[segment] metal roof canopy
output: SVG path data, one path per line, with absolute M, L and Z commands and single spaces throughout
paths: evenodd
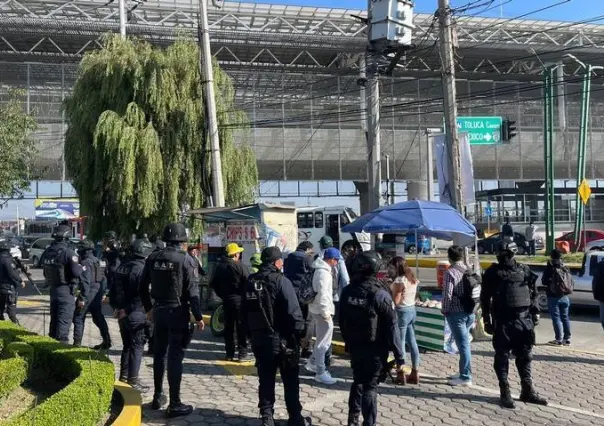
M 209 208 L 193 209 L 186 212 L 185 215 L 190 216 L 200 216 L 204 222 L 223 222 L 231 220 L 259 220 L 260 218 L 252 214 L 257 211 L 261 212 L 265 210 L 273 210 L 296 211 L 296 207 L 289 205 L 273 203 L 257 203 L 244 206 L 231 208 L 227 207 Z

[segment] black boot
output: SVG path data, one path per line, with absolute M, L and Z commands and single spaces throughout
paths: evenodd
M 299 417 L 295 418 L 294 419 L 290 418 L 287 423 L 287 426 L 310 426 L 311 424 L 310 419 L 308 418 L 304 418 L 301 414 Z
M 502 383 L 500 383 L 500 404 L 502 408 L 510 409 L 514 409 L 517 407 L 516 406 L 513 399 L 511 395 L 509 384 L 506 382 Z
M 179 403 L 174 405 L 170 405 L 167 409 L 166 413 L 169 418 L 173 418 L 177 417 L 186 416 L 192 413 L 193 409 L 193 406 L 185 404 Z
M 533 384 L 522 384 L 522 390 L 520 396 L 520 400 L 528 404 L 532 404 L 544 406 L 549 405 L 546 399 L 537 394 L 532 385 Z
M 354 413 L 356 414 L 349 414 L 347 424 L 347 426 L 360 426 L 360 414 L 358 413 Z
M 75 347 L 80 347 L 82 346 L 82 342 L 80 338 L 79 340 L 74 340 L 73 345 Z
M 93 347 L 94 350 L 108 350 L 112 347 L 112 343 L 109 341 L 105 341 L 100 344 Z
M 261 414 L 261 426 L 275 426 L 273 414 L 271 413 L 265 413 Z
M 149 387 L 142 384 L 138 379 L 139 378 L 132 378 L 127 381 L 127 382 L 132 388 L 140 392 L 141 393 L 145 393 L 149 391 Z
M 152 400 L 151 408 L 154 410 L 158 410 L 164 405 L 167 403 L 167 397 L 162 393 L 157 394 L 156 392 L 153 397 L 153 402 Z

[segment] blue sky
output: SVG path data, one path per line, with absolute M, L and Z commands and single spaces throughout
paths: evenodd
M 563 0 L 494 0 L 492 9 L 485 14 L 489 16 L 499 17 L 502 11 L 502 17 L 511 18 L 526 14 L 531 14 L 524 19 L 535 19 L 569 21 L 575 21 L 588 19 L 604 14 L 604 0 L 571 0 L 567 2 Z M 277 1 L 259 1 L 260 3 L 285 4 L 304 6 L 326 7 L 356 9 L 367 9 L 367 0 L 279 0 Z M 433 13 L 437 7 L 438 0 L 415 0 L 415 10 L 424 13 Z M 452 7 L 458 7 L 466 5 L 475 0 L 451 0 Z M 530 13 L 539 10 L 559 3 L 563 3 L 537 13 Z M 477 10 L 468 12 L 468 14 L 475 14 L 481 11 Z M 503 4 L 501 8 L 495 6 Z

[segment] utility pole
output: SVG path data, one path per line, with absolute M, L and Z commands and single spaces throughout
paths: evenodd
M 449 0 L 438 0 L 439 8 L 437 14 L 440 26 L 440 49 L 442 65 L 442 81 L 444 100 L 446 144 L 451 166 L 449 169 L 450 172 L 449 181 L 451 205 L 463 214 L 463 198 L 461 180 L 461 159 L 460 144 L 457 125 L 457 111 L 455 77 L 455 63 L 453 53 L 454 32 L 451 16 L 451 11 Z
M 120 34 L 122 38 L 126 38 L 126 22 L 127 20 L 125 0 L 119 0 L 118 4 L 119 10 L 120 33 Z
M 199 38 L 201 62 L 201 74 L 205 88 L 207 120 L 211 149 L 212 185 L 213 207 L 225 207 L 225 201 L 223 179 L 221 164 L 221 155 L 218 130 L 213 76 L 212 61 L 208 23 L 208 7 L 207 0 L 199 0 Z
M 434 171 L 433 148 L 433 139 L 432 134 L 435 132 L 440 133 L 440 129 L 427 129 L 426 132 L 427 156 L 427 171 L 426 177 L 428 189 L 428 201 L 432 201 L 434 197 Z
M 377 71 L 377 66 L 374 61 L 369 67 L 370 75 L 368 79 L 368 90 L 367 92 L 369 109 L 367 118 L 368 124 L 368 144 L 370 148 L 368 159 L 369 163 L 370 187 L 370 210 L 374 210 L 383 205 L 383 201 L 381 191 L 382 184 L 381 161 L 380 115 L 380 104 L 379 77 Z

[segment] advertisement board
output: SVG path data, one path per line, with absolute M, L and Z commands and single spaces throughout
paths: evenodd
M 35 217 L 38 219 L 70 219 L 79 218 L 80 214 L 80 204 L 78 199 L 37 199 L 34 201 L 35 213 Z

